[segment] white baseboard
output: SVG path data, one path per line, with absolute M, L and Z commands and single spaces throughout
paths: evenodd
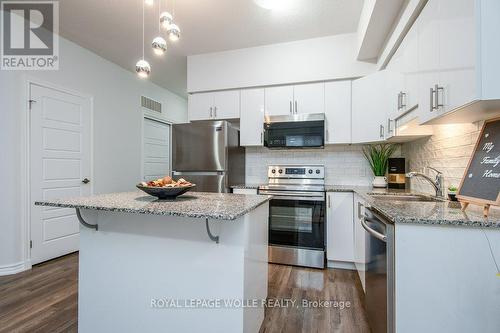
M 0 266 L 0 276 L 2 276 L 14 274 L 22 272 L 31 268 L 31 264 L 28 262 L 22 262 L 24 261 L 12 264 L 3 266 Z
M 329 268 L 344 269 L 352 270 L 356 270 L 355 264 L 351 262 L 335 261 L 330 261 L 330 259 L 327 263 L 327 267 Z

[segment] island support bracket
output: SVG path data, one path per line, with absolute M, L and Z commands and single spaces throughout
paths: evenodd
M 215 236 L 211 233 L 209 223 L 208 217 L 206 220 L 206 227 L 207 233 L 209 238 L 217 244 L 219 244 L 219 236 Z
M 88 228 L 98 230 L 98 224 L 90 224 L 85 221 L 81 215 L 80 210 L 79 208 L 76 208 L 76 214 L 79 221 L 82 225 Z

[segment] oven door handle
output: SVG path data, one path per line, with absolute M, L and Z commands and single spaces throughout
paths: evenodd
M 360 220 L 362 227 L 370 234 L 374 237 L 384 242 L 387 242 L 387 236 L 374 230 L 367 225 L 365 219 L 367 218 L 363 217 Z
M 286 191 L 288 192 L 268 191 L 259 191 L 259 194 L 264 195 L 273 195 L 274 200 L 275 199 L 293 200 L 312 201 L 325 201 L 325 199 L 324 195 L 320 195 L 307 193 L 307 194 L 300 192 Z

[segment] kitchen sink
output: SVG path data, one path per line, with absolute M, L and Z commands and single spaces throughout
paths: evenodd
M 370 196 L 374 198 L 379 200 L 390 201 L 404 201 L 427 202 L 441 202 L 446 201 L 443 199 L 429 196 L 408 194 L 407 195 L 403 194 L 389 194 L 373 193 L 369 193 Z

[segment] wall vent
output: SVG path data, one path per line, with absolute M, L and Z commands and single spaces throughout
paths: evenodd
M 160 113 L 162 112 L 162 104 L 159 102 L 144 96 L 141 96 L 141 106 L 149 110 L 151 110 Z

